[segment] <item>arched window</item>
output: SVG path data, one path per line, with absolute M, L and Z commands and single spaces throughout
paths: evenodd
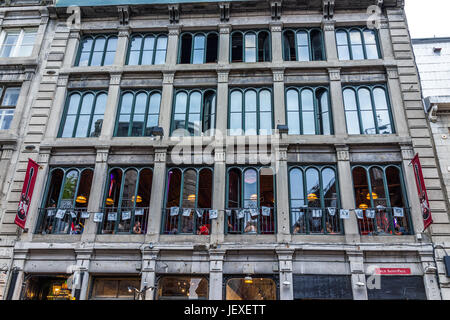
M 241 168 L 233 167 L 228 169 L 227 182 L 227 188 L 226 233 L 250 233 L 273 234 L 275 231 L 276 208 L 275 207 L 275 176 L 273 170 L 268 167 L 253 168 L 255 167 Z
M 168 171 L 166 186 L 166 196 L 164 213 L 163 218 L 163 228 L 162 232 L 165 234 L 195 234 L 208 235 L 210 231 L 209 211 L 212 207 L 213 170 L 209 168 L 173 168 Z
M 235 31 L 231 33 L 231 44 L 230 42 L 231 50 L 231 62 L 264 62 L 271 61 L 271 55 L 270 32 L 266 30 L 262 30 L 258 31 Z
M 107 188 L 105 192 L 105 203 L 103 220 L 99 227 L 99 232 L 103 234 L 145 234 L 147 226 L 148 212 L 150 204 L 153 173 L 152 168 L 111 168 L 108 173 L 108 179 Z
M 292 167 L 289 172 L 290 205 L 292 234 L 308 234 L 312 233 L 325 234 L 343 234 L 343 227 L 338 213 L 339 201 L 337 190 L 337 182 L 335 168 L 328 167 Z
M 80 44 L 78 56 L 75 66 L 103 66 L 112 65 L 114 62 L 117 44 L 117 36 L 113 35 L 103 35 L 91 36 L 90 35 L 82 37 Z
M 378 36 L 375 30 L 373 30 L 366 28 L 349 28 L 347 29 L 341 28 L 336 30 L 336 38 L 339 60 L 353 60 L 374 59 L 378 59 L 381 57 L 378 42 Z
M 362 86 L 360 87 L 347 87 L 343 89 L 343 94 L 347 126 L 347 132 L 350 134 L 390 134 L 394 133 L 391 117 L 391 114 L 388 102 L 388 98 L 386 90 L 384 86 Z
M 230 93 L 229 112 L 229 125 L 230 135 L 268 135 L 272 134 L 273 126 L 273 118 L 272 93 L 270 89 L 266 88 L 262 88 L 254 89 L 250 88 L 245 90 L 239 89 L 232 89 Z
M 325 55 L 322 31 L 319 29 L 301 29 L 297 30 L 287 29 L 283 31 L 284 61 L 318 61 L 325 60 Z
M 174 108 L 171 131 L 173 136 L 183 136 L 187 135 L 196 136 L 200 136 L 204 134 L 213 135 L 214 133 L 216 117 L 215 118 L 216 108 L 216 94 L 215 90 L 209 89 L 204 90 L 193 90 L 189 91 L 185 90 L 179 90 L 175 95 Z
M 218 32 L 194 33 L 190 33 L 186 32 L 181 35 L 180 40 L 180 46 L 179 63 L 184 64 L 194 64 L 213 63 L 217 63 L 218 55 Z
M 40 216 L 36 233 L 49 234 L 80 234 L 83 232 L 86 216 L 85 216 L 90 195 L 90 191 L 93 177 L 93 169 L 89 168 L 54 168 L 50 170 L 49 177 L 42 206 L 40 210 Z
M 66 138 L 67 137 L 98 137 L 100 136 L 107 99 L 107 92 L 101 91 L 92 92 L 92 91 L 81 92 L 73 92 L 68 95 L 65 109 L 58 137 Z
M 158 126 L 161 98 L 161 93 L 158 91 L 126 91 L 122 93 L 119 105 L 119 112 L 115 132 L 115 136 L 125 137 L 128 136 L 150 136 L 152 127 Z
M 126 64 L 129 65 L 155 65 L 164 64 L 166 59 L 166 53 L 168 38 L 166 34 L 132 34 L 129 47 L 129 52 Z
M 292 87 L 287 89 L 286 94 L 287 123 L 288 125 L 290 134 L 319 135 L 328 135 L 332 134 L 332 124 L 331 109 L 329 105 L 329 98 L 328 89 L 323 87 L 311 88 L 300 88 Z
M 405 188 L 401 168 L 392 164 L 388 166 L 356 166 L 352 169 L 354 190 L 356 203 L 356 207 L 362 210 L 363 214 L 357 219 L 361 235 L 399 235 L 412 234 L 412 229 L 410 217 L 410 211 L 408 207 Z

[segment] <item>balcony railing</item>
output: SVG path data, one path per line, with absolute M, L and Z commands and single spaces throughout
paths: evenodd
M 298 208 L 291 208 L 291 230 L 292 234 L 320 234 L 335 235 L 344 234 L 344 230 L 342 221 L 339 215 L 339 209 L 335 208 L 302 207 Z
M 262 207 L 260 208 L 229 208 L 225 210 L 226 214 L 225 215 L 225 234 L 276 234 L 276 208 L 270 207 Z
M 108 207 L 103 209 L 104 216 L 101 224 L 101 228 L 99 231 L 100 234 L 145 234 L 146 232 L 149 208 L 147 207 L 136 208 L 132 207 Z
M 183 208 L 174 207 L 170 208 L 164 208 L 162 213 L 163 215 L 162 234 L 185 234 L 210 235 L 210 223 L 209 212 L 210 208 Z
M 87 213 L 87 208 L 60 208 L 53 207 L 49 208 L 39 208 L 39 216 L 41 217 L 41 221 L 36 233 L 45 234 L 82 234 L 84 229 L 85 224 L 85 220 L 82 216 Z
M 368 208 L 363 211 L 362 217 L 358 217 L 358 221 L 359 231 L 361 235 L 413 235 L 411 224 L 410 208 Z

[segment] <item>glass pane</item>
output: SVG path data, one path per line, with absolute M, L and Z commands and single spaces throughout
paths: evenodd
M 242 126 L 242 114 L 240 113 L 231 113 L 230 116 L 230 135 L 239 135 L 241 134 Z
M 259 188 L 260 192 L 259 205 L 260 207 L 264 206 L 273 208 L 274 206 L 274 179 L 273 170 L 270 168 L 262 168 L 260 171 L 260 183 Z
M 107 52 L 105 55 L 104 61 L 103 65 L 105 66 L 112 65 L 114 63 L 115 55 L 115 51 L 113 52 Z
M 301 170 L 296 168 L 290 171 L 290 199 L 293 200 L 299 200 L 304 199 L 303 178 L 303 174 Z
M 172 169 L 168 172 L 167 185 L 167 195 L 166 208 L 175 207 L 173 206 L 179 207 L 180 205 L 181 179 L 181 171 L 178 169 Z
M 133 101 L 134 96 L 133 95 L 132 93 L 125 93 L 122 97 L 120 113 L 123 114 L 130 114 L 131 112 Z
M 388 108 L 386 96 L 386 94 L 384 90 L 380 88 L 375 88 L 373 91 L 373 95 L 374 99 L 375 107 L 377 110 L 387 110 Z
M 313 93 L 311 90 L 302 90 L 301 95 L 301 101 L 302 111 L 312 111 L 314 110 Z
M 271 92 L 267 90 L 261 90 L 259 96 L 260 94 L 260 111 L 267 111 L 271 112 L 272 111 L 271 98 Z
M 204 169 L 200 171 L 199 181 L 198 196 L 198 202 L 197 207 L 200 208 L 212 208 L 212 201 L 213 179 L 213 175 L 211 170 L 208 169 Z
M 362 45 L 352 45 L 352 52 L 353 60 L 360 60 L 364 59 L 364 54 Z
M 299 46 L 298 49 L 298 61 L 308 61 L 310 60 L 309 53 L 309 47 L 301 46 Z
M 376 45 L 366 45 L 366 49 L 367 59 L 379 59 L 379 57 L 378 50 Z
M 257 133 L 257 114 L 252 112 L 253 113 L 246 113 L 245 116 L 245 135 L 256 135 Z
M 297 35 L 297 45 L 300 46 L 307 46 L 309 45 L 308 40 L 308 34 L 305 32 L 298 32 Z
M 338 50 L 339 60 L 350 60 L 350 58 L 349 47 L 346 45 L 342 45 L 344 46 L 338 46 Z
M 106 39 L 103 37 L 99 37 L 95 39 L 94 50 L 95 51 L 99 51 L 103 52 L 105 49 Z
M 99 94 L 97 97 L 96 101 L 95 112 L 93 113 L 103 115 L 106 107 L 107 95 L 108 94 Z
M 196 35 L 194 38 L 194 50 L 197 49 L 204 49 L 205 47 L 205 36 L 201 35 Z
M 201 94 L 198 92 L 192 92 L 190 96 L 189 111 L 190 115 L 192 113 L 200 113 L 201 109 Z
M 228 208 L 239 208 L 240 206 L 241 184 L 241 174 L 239 170 L 237 169 L 232 169 L 229 171 L 228 178 Z
M 146 112 L 147 102 L 147 94 L 145 93 L 139 93 L 136 97 L 134 111 L 135 114 L 143 114 Z
M 75 137 L 87 137 L 88 135 L 88 130 L 90 118 L 90 115 L 83 115 L 79 117 L 76 130 Z
M 136 36 L 132 38 L 130 48 L 131 51 L 140 51 L 141 49 L 142 41 L 142 37 L 140 36 Z
M 348 134 L 360 134 L 360 127 L 359 123 L 358 112 L 356 111 L 348 111 L 346 112 L 346 116 L 347 130 Z
M 75 191 L 78 183 L 79 173 L 77 170 L 70 170 L 66 175 L 66 179 L 64 183 L 63 192 L 61 200 L 60 207 L 65 208 L 72 208 L 74 203 L 75 197 Z
M 81 103 L 80 115 L 81 114 L 86 115 L 91 113 L 94 100 L 94 95 L 90 93 L 83 95 L 82 105 Z
M 257 192 L 257 171 L 253 169 L 247 169 L 244 173 L 244 207 L 247 208 L 257 208 L 258 206 L 258 200 L 259 198 Z
M 187 100 L 187 95 L 185 92 L 181 92 L 176 95 L 175 113 L 184 113 L 186 112 Z
M 337 31 L 336 34 L 337 45 L 348 45 L 347 33 L 344 31 Z
M 289 130 L 289 134 L 300 134 L 300 123 L 298 110 L 294 112 L 288 112 L 288 115 L 287 122 Z
M 158 36 L 157 45 L 157 50 L 164 50 L 165 52 L 167 45 L 167 39 L 169 39 L 165 36 L 160 36 L 159 38 Z
M 185 208 L 195 208 L 196 204 L 197 177 L 197 173 L 194 169 L 189 169 L 184 172 L 183 191 L 183 200 L 182 207 Z
M 130 115 L 120 115 L 119 120 L 117 131 L 117 136 L 128 136 L 128 132 L 130 119 Z
M 392 129 L 391 124 L 389 113 L 388 111 L 377 111 L 377 123 L 380 135 L 381 134 L 390 134 L 392 133 Z
M 155 93 L 150 96 L 149 110 L 149 114 L 158 114 L 159 116 L 161 98 L 161 94 L 159 93 Z
M 313 112 L 308 111 L 304 111 L 303 113 L 302 111 L 303 123 L 303 134 L 305 135 L 309 135 L 309 134 L 313 135 L 316 133 L 315 126 L 315 117 Z
M 326 207 L 337 207 L 337 203 L 336 182 L 336 178 L 334 170 L 330 169 L 332 168 L 327 168 L 322 171 L 322 173 L 323 193 Z
M 75 114 L 71 116 L 67 116 L 65 122 L 63 132 L 62 131 L 61 137 L 72 137 L 73 133 L 74 126 L 76 118 Z
M 272 113 L 270 112 L 261 112 L 260 115 L 260 134 L 263 135 L 271 135 L 272 133 Z
M 134 206 L 134 198 L 136 190 L 137 178 L 138 175 L 136 170 L 132 169 L 126 171 L 125 176 L 125 181 L 122 192 L 122 200 L 121 207 L 122 209 L 135 207 Z
M 231 100 L 230 111 L 233 112 L 242 112 L 242 93 L 239 91 L 233 91 L 231 94 L 230 98 Z
M 4 97 L 2 102 L 2 106 L 16 106 L 17 102 L 20 92 L 21 87 L 10 87 L 5 90 Z
M 103 56 L 103 52 L 94 52 L 92 56 L 92 58 L 90 66 L 99 66 L 101 65 Z
M 367 174 L 365 169 L 360 167 L 358 167 L 353 169 L 353 181 L 356 204 L 357 209 L 358 208 L 362 207 L 361 204 L 364 204 L 371 208 L 370 198 L 370 196 L 368 200 L 367 197 L 368 193 L 369 195 L 369 189 L 367 179 Z
M 237 279 L 232 279 L 228 280 L 226 288 L 226 300 L 276 300 L 276 287 L 275 283 L 272 279 L 268 278 L 257 278 L 253 277 L 252 284 L 246 284 L 243 278 Z
M 256 62 L 256 35 L 251 33 L 245 35 L 245 62 Z
M 100 136 L 103 120 L 103 114 L 99 114 L 101 115 L 94 115 L 92 121 L 89 137 L 98 137 Z
M 372 190 L 372 195 L 368 194 L 374 201 L 375 208 L 376 207 L 380 207 L 378 206 L 387 207 L 386 195 L 384 186 L 384 182 L 383 178 L 384 174 L 382 169 L 377 167 L 374 167 L 370 169 L 370 178 Z
M 387 181 L 390 200 L 391 207 L 398 207 L 405 208 L 406 201 L 403 194 L 402 183 L 400 174 L 400 170 L 395 167 L 391 166 L 386 169 L 386 177 Z
M 256 92 L 252 90 L 250 90 L 245 92 L 245 111 L 256 111 Z
M 296 90 L 291 89 L 287 91 L 287 110 L 290 111 L 297 111 L 299 110 L 298 91 Z
M 129 55 L 128 64 L 129 65 L 138 65 L 139 63 L 140 56 L 140 52 L 138 51 L 131 51 Z
M 344 95 L 344 99 L 345 109 L 347 111 L 353 110 L 357 110 L 356 98 L 355 91 L 351 89 L 345 89 L 343 95 Z
M 194 50 L 193 57 L 193 64 L 203 64 L 204 62 L 204 49 L 199 49 L 201 50 Z
M 154 50 L 155 42 L 155 37 L 153 36 L 146 36 L 144 42 L 143 50 L 146 51 L 150 51 Z M 162 42 L 165 40 L 158 40 Z
M 319 174 L 318 170 L 314 169 L 308 169 L 306 172 L 306 180 L 308 207 L 319 207 L 321 206 L 320 201 L 320 187 Z
M 321 32 L 317 30 L 313 30 L 312 32 L 311 30 L 311 38 L 312 54 L 313 60 L 317 61 L 324 60 L 324 53 L 323 55 L 324 48 L 323 44 L 322 33 Z

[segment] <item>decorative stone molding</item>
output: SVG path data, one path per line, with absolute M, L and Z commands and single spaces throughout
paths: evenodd
M 118 6 L 117 9 L 118 9 L 119 17 L 119 21 L 120 25 L 129 25 L 130 11 L 128 6 Z
M 282 32 L 282 30 L 283 24 L 281 23 L 272 23 L 271 22 L 270 27 L 271 32 Z
M 389 80 L 390 79 L 398 79 L 399 77 L 398 72 L 398 68 L 395 66 L 388 66 L 386 68 L 386 72 Z
M 181 31 L 181 26 L 179 25 L 172 25 L 174 26 L 169 26 L 168 29 L 168 35 L 171 36 L 179 36 L 179 35 Z
M 110 75 L 110 85 L 120 85 L 121 79 L 122 74 L 120 73 L 115 73 Z
M 280 147 L 276 148 L 276 160 L 279 161 L 287 161 L 287 147 Z
M 173 72 L 169 72 L 171 73 L 164 73 L 163 76 L 163 84 L 172 84 L 174 83 L 174 79 L 175 73 Z
M 340 81 L 341 79 L 340 69 L 328 69 L 330 81 Z
M 175 5 L 170 5 L 168 6 L 169 14 L 169 20 L 171 24 L 176 23 L 178 23 L 180 18 L 180 8 L 179 4 L 173 4 Z
M 231 30 L 232 30 L 232 26 L 230 25 L 220 25 L 218 26 L 219 28 L 219 33 L 222 34 L 230 34 Z
M 282 8 L 282 0 L 272 0 L 270 4 L 271 10 L 271 14 L 272 20 L 280 20 L 281 16 Z
M 8 146 L 4 146 L 1 152 L 1 160 L 10 160 L 12 156 L 14 149 L 10 147 L 8 149 Z
M 403 160 L 407 160 L 408 161 L 413 159 L 414 157 L 414 151 L 412 145 L 408 144 L 400 144 L 401 153 L 402 157 Z
M 350 159 L 350 155 L 348 146 L 336 146 L 337 160 L 340 161 L 349 161 Z
M 38 158 L 38 163 L 42 165 L 43 164 L 48 164 L 49 162 L 50 154 L 50 150 L 40 150 L 40 152 Z
M 228 22 L 230 17 L 230 3 L 226 2 L 222 3 L 220 3 L 218 4 L 220 12 L 220 21 L 223 22 Z
M 157 150 L 155 153 L 155 162 L 164 163 L 166 162 L 167 151 L 165 150 Z
M 108 158 L 109 152 L 109 150 L 107 149 L 99 149 L 98 151 L 97 149 L 96 159 L 96 163 L 106 163 Z
M 322 27 L 324 31 L 334 32 L 335 30 L 335 20 L 323 20 L 322 23 Z
M 80 34 L 80 30 L 78 29 L 71 29 L 69 35 L 69 39 L 71 39 L 80 40 L 81 36 Z
M 229 73 L 229 71 L 218 71 L 218 83 L 228 83 Z
M 322 0 L 323 10 L 323 15 L 324 19 L 329 20 L 333 18 L 334 14 L 335 0 Z
M 57 86 L 60 87 L 67 87 L 69 76 L 70 75 L 64 74 L 62 75 L 60 74 L 57 81 Z
M 121 27 L 123 28 L 119 28 L 118 33 L 118 37 L 129 37 L 130 33 L 130 29 L 127 27 Z
M 435 123 L 437 122 L 438 118 L 437 114 L 438 110 L 438 105 L 433 105 L 430 110 L 428 116 L 429 121 Z
M 284 70 L 273 70 L 273 81 L 276 82 L 283 82 L 284 80 Z

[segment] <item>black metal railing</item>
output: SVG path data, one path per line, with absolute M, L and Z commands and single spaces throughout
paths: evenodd
M 276 208 L 272 207 L 262 207 L 260 208 L 229 208 L 225 210 L 225 234 L 276 234 Z
M 211 228 L 209 213 L 210 208 L 183 208 L 174 207 L 170 208 L 163 208 L 162 213 L 162 234 L 186 234 L 209 235 Z
M 101 234 L 144 234 L 146 233 L 149 208 L 147 207 L 107 207 L 102 210 L 103 214 L 103 218 L 99 232 Z
M 322 234 L 339 235 L 344 234 L 344 230 L 342 220 L 339 215 L 339 208 L 301 207 L 299 208 L 291 208 L 290 212 L 291 214 L 291 234 Z
M 42 234 L 82 234 L 84 230 L 85 222 L 86 218 L 81 217 L 88 212 L 86 208 L 60 208 L 52 207 L 50 208 L 39 208 L 39 216 L 41 217 L 39 226 L 36 232 Z
M 369 208 L 362 211 L 362 216 L 357 216 L 360 235 L 409 235 L 413 234 L 411 223 L 410 208 Z

